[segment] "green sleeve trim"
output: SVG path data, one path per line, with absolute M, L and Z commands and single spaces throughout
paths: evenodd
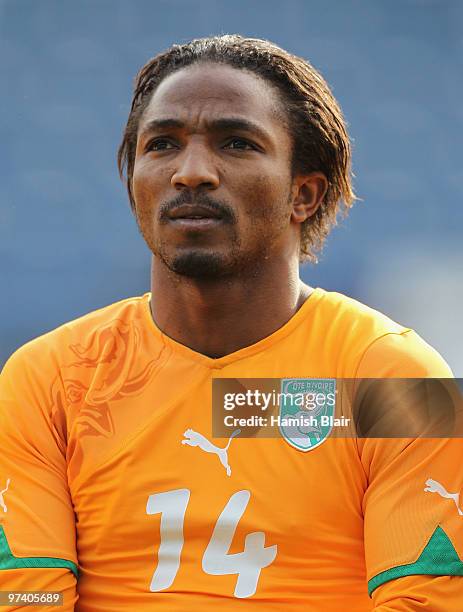
M 379 586 L 389 581 L 400 577 L 414 575 L 459 576 L 463 576 L 463 562 L 459 557 L 450 539 L 442 528 L 438 526 L 416 562 L 391 568 L 378 574 L 368 582 L 368 592 L 371 597 L 373 591 Z
M 15 557 L 12 553 L 2 525 L 0 525 L 0 570 L 27 568 L 65 568 L 70 569 L 78 578 L 78 570 L 77 565 L 73 562 L 65 559 L 50 557 Z

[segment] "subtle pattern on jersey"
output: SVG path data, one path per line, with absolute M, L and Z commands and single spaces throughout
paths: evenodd
M 219 359 L 210 359 L 165 336 L 152 321 L 148 295 L 121 301 L 71 322 L 20 348 L 6 364 L 0 380 L 0 476 L 2 489 L 8 477 L 14 485 L 3 495 L 8 511 L 0 511 L 0 524 L 6 533 L 11 559 L 62 559 L 69 568 L 2 569 L 0 578 L 3 589 L 54 590 L 55 585 L 69 594 L 64 612 L 73 610 L 77 582 L 71 568 L 79 565 L 77 612 L 172 611 L 261 610 L 267 612 L 320 612 L 346 609 L 365 612 L 399 596 L 408 588 L 423 598 L 422 584 L 431 608 L 439 611 L 439 588 L 455 594 L 457 588 L 437 575 L 434 588 L 419 575 L 383 582 L 392 569 L 415 564 L 438 526 L 442 529 L 460 560 L 463 555 L 462 520 L 453 502 L 423 492 L 423 484 L 430 476 L 451 492 L 460 490 L 463 480 L 461 465 L 462 445 L 458 440 L 329 439 L 309 453 L 297 453 L 283 439 L 234 438 L 226 444 L 212 438 L 211 388 L 213 378 L 320 378 L 452 376 L 447 364 L 414 332 L 347 297 L 317 289 L 287 323 L 263 340 Z M 173 532 L 162 522 L 163 512 L 148 505 L 170 496 L 172 491 L 191 491 L 185 514 Z M 245 564 L 254 559 L 253 582 L 237 587 Z M 150 591 L 153 578 L 168 567 L 170 573 L 161 590 Z M 175 566 L 166 565 L 164 552 L 177 551 Z M 375 587 L 369 600 L 367 581 Z M 448 600 L 444 611 L 456 610 Z

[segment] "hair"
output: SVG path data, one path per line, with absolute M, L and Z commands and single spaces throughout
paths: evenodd
M 279 93 L 293 145 L 291 164 L 291 177 L 315 171 L 323 171 L 328 181 L 328 188 L 323 200 L 316 212 L 301 224 L 300 261 L 317 262 L 316 252 L 321 251 L 327 236 L 337 222 L 338 212 L 345 216 L 356 199 L 352 186 L 351 147 L 345 121 L 340 108 L 323 77 L 309 62 L 288 52 L 269 41 L 232 34 L 196 39 L 184 44 L 176 44 L 152 58 L 142 67 L 135 78 L 133 98 L 129 115 L 118 152 L 118 166 L 121 179 L 125 180 L 131 207 L 135 210 L 132 183 L 139 122 L 154 92 L 163 79 L 181 68 L 200 63 L 218 63 L 250 71 L 271 83 Z

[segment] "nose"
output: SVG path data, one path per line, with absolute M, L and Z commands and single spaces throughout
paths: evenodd
M 219 176 L 211 152 L 203 145 L 198 143 L 187 146 L 178 158 L 178 166 L 172 176 L 171 183 L 174 188 L 180 190 L 186 187 L 193 189 L 200 187 L 211 189 L 216 189 L 219 185 Z

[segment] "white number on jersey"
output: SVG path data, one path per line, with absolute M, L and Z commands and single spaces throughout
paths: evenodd
M 238 524 L 249 502 L 250 492 L 246 490 L 241 490 L 232 495 L 220 515 L 214 528 L 212 536 L 203 556 L 202 567 L 205 572 L 212 575 L 238 574 L 234 595 L 239 598 L 251 597 L 256 591 L 261 570 L 269 565 L 274 561 L 277 551 L 277 545 L 265 547 L 265 533 L 256 531 L 245 536 L 245 549 L 241 553 L 228 554 Z M 153 592 L 163 590 L 171 586 L 179 569 L 181 553 L 184 541 L 183 532 L 184 518 L 190 495 L 189 489 L 179 489 L 150 495 L 147 504 L 147 514 L 161 513 L 160 534 L 160 544 L 158 554 L 158 564 L 151 581 L 150 588 Z
M 233 494 L 218 519 L 213 531 L 212 536 L 203 556 L 202 565 L 204 571 L 209 574 L 216 575 L 239 574 L 234 593 L 236 597 L 243 598 L 251 596 L 255 593 L 261 570 L 271 564 L 275 558 L 277 550 L 276 545 L 265 548 L 265 534 L 261 532 L 254 532 L 246 535 L 244 552 L 228 554 L 238 523 L 246 508 L 250 498 L 250 492 L 245 489 Z
M 181 553 L 184 541 L 183 530 L 184 518 L 190 495 L 190 491 L 186 489 L 179 489 L 149 496 L 146 511 L 148 515 L 161 513 L 160 528 L 160 544 L 158 552 L 158 564 L 151 581 L 150 590 L 154 592 L 162 590 L 171 586 L 179 569 Z

